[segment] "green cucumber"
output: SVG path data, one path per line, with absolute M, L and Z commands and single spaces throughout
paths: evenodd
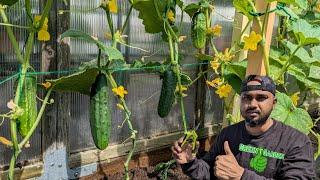
M 105 149 L 108 146 L 109 142 L 110 135 L 111 129 L 111 114 L 109 106 L 109 94 L 107 80 L 105 74 L 99 73 L 95 81 L 91 88 L 90 99 L 90 121 L 91 133 L 96 147 L 101 150 Z
M 177 79 L 176 75 L 173 71 L 172 69 L 169 69 L 165 71 L 163 75 L 163 81 L 162 85 L 161 92 L 158 105 L 158 115 L 163 118 L 167 116 L 169 113 L 175 100 L 175 91 L 177 83 Z
M 26 75 L 25 78 L 24 84 L 21 91 L 20 100 L 19 98 L 18 106 L 22 108 L 24 111 L 22 115 L 18 118 L 17 125 L 18 131 L 22 137 L 25 137 L 33 125 L 36 120 L 38 112 L 37 107 L 37 97 L 36 99 L 37 94 L 37 90 L 36 77 L 32 75 Z
M 197 12 L 192 18 L 191 35 L 191 37 L 194 47 L 198 49 L 204 48 L 204 47 L 206 43 L 206 17 L 204 13 L 200 12 Z

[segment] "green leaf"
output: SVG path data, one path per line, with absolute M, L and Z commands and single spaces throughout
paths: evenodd
M 190 4 L 189 4 L 183 9 L 185 13 L 186 12 L 190 17 L 193 17 L 194 14 L 200 10 L 201 6 L 197 3 L 192 3 Z
M 308 8 L 308 1 L 306 0 L 268 0 L 266 1 L 271 2 L 276 1 L 280 3 L 284 3 L 288 5 L 294 5 L 299 7 L 305 10 Z
M 312 63 L 317 61 L 318 60 L 310 56 L 310 55 L 307 50 L 306 50 L 302 47 L 300 47 L 298 51 L 294 53 L 293 63 Z M 288 50 L 289 48 L 290 54 L 291 56 L 294 52 L 299 46 L 290 42 L 291 41 L 284 40 L 283 43 Z
M 243 14 L 249 18 L 251 21 L 253 18 L 253 17 L 250 13 L 250 12 L 254 12 L 252 6 L 251 7 L 250 2 L 253 3 L 252 0 L 233 0 L 233 4 L 236 10 Z
M 313 122 L 310 116 L 306 110 L 299 108 L 295 108 L 292 103 L 290 97 L 283 93 L 277 93 L 276 95 L 277 99 L 277 103 L 275 108 L 272 112 L 271 117 L 302 132 L 303 133 L 308 134 L 313 126 Z
M 310 68 L 309 76 L 307 77 L 320 80 L 320 67 L 319 66 L 311 65 Z
M 213 56 L 205 54 L 198 53 L 194 56 L 196 57 L 198 61 L 209 61 L 213 59 Z
M 18 2 L 20 0 L 0 0 L 0 4 L 3 5 L 11 6 Z
M 146 32 L 154 34 L 155 33 L 159 33 L 164 31 L 163 26 L 163 21 L 162 17 L 159 17 L 155 7 L 155 3 L 158 5 L 159 9 L 160 16 L 162 16 L 165 9 L 166 1 L 164 0 L 134 0 L 133 3 L 133 8 L 140 12 L 139 13 L 138 17 L 142 20 L 145 27 Z
M 229 64 L 225 65 L 224 71 L 222 73 L 225 80 L 225 82 L 226 80 L 239 95 L 240 93 L 241 83 L 242 81 L 245 77 L 246 71 L 247 61 L 243 60 L 245 61 L 237 62 L 233 62 Z
M 313 26 L 307 22 L 308 21 L 301 19 L 296 20 L 298 21 L 293 21 L 291 27 L 290 25 L 289 30 L 293 32 L 296 38 L 300 45 L 319 44 L 320 42 L 320 27 L 317 27 Z
M 281 70 L 281 69 L 283 65 L 276 60 L 272 58 L 271 57 L 269 62 L 270 64 L 270 72 L 269 76 L 273 79 L 277 79 L 279 77 Z
M 223 73 L 224 75 L 233 74 L 237 76 L 238 77 L 243 80 L 245 78 L 247 63 L 247 61 L 243 60 L 245 61 L 237 62 L 233 62 L 229 64 L 226 65 L 225 70 Z
M 278 16 L 283 16 L 288 17 L 292 20 L 297 19 L 299 19 L 299 16 L 289 8 L 287 7 L 282 7 L 276 10 L 276 14 L 280 15 Z
M 310 48 L 311 52 L 313 58 L 317 59 L 317 61 L 320 61 L 320 46 L 317 46 Z
M 52 83 L 53 89 L 54 91 L 65 92 L 78 92 L 86 95 L 90 95 L 90 92 L 91 86 L 94 82 L 99 70 L 95 68 L 91 68 L 93 69 L 86 69 L 79 72 L 77 72 L 68 76 L 62 77 L 58 79 L 52 80 L 47 80 L 48 82 Z
M 115 48 L 107 46 L 104 45 L 104 43 L 98 40 L 95 37 L 91 36 L 84 32 L 79 30 L 68 30 L 61 35 L 61 40 L 67 37 L 69 37 L 84 40 L 90 43 L 92 43 L 96 44 L 98 48 L 108 56 L 110 61 L 112 60 L 121 59 L 119 60 L 124 60 L 124 58 L 121 52 Z

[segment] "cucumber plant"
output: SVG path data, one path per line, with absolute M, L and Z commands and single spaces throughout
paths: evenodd
M 14 170 L 16 163 L 16 161 L 24 146 L 28 144 L 30 138 L 34 132 L 40 121 L 43 113 L 47 104 L 49 104 L 49 99 L 52 89 L 53 88 L 49 87 L 46 95 L 39 111 L 37 109 L 37 104 L 36 97 L 37 91 L 36 78 L 27 70 L 34 69 L 30 64 L 30 58 L 33 51 L 35 33 L 37 33 L 42 29 L 44 25 L 53 2 L 53 0 L 48 0 L 42 13 L 39 21 L 36 21 L 36 18 L 31 15 L 31 0 L 25 0 L 25 12 L 29 15 L 26 20 L 28 23 L 27 32 L 28 30 L 28 35 L 25 47 L 26 50 L 20 49 L 18 41 L 13 32 L 13 30 L 9 20 L 6 14 L 6 9 L 18 2 L 18 0 L 0 0 L 0 14 L 10 41 L 12 45 L 18 62 L 21 69 L 18 75 L 19 75 L 18 82 L 13 100 L 8 103 L 8 107 L 12 110 L 8 113 L 0 115 L 1 117 L 10 119 L 10 127 L 11 141 L 7 140 L 5 142 L 6 145 L 13 149 L 13 153 L 9 167 L 8 179 L 13 180 L 14 178 Z M 19 143 L 17 134 L 18 130 L 23 139 Z M 14 26 L 17 28 L 21 28 L 23 26 Z M 2 136 L 1 139 L 5 139 Z

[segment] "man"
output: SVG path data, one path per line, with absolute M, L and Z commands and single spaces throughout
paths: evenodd
M 314 166 L 312 145 L 308 137 L 302 133 L 278 121 L 271 119 L 270 115 L 277 101 L 275 97 L 276 86 L 270 77 L 264 76 L 250 75 L 243 81 L 241 89 L 241 115 L 245 120 L 234 125 L 224 128 L 218 136 L 210 150 L 203 158 L 199 159 L 192 156 L 191 147 L 180 147 L 182 139 L 174 143 L 172 149 L 173 155 L 179 165 L 180 164 L 184 173 L 194 179 L 230 179 L 234 180 L 239 179 L 257 180 L 270 179 L 315 179 L 315 170 Z

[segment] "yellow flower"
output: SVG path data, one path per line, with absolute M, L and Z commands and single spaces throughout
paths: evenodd
M 219 95 L 220 98 L 224 98 L 228 97 L 229 93 L 231 92 L 232 88 L 229 84 L 224 84 L 226 85 L 219 86 L 215 92 L 215 93 Z
M 207 34 L 212 35 L 218 37 L 220 37 L 221 36 L 222 26 L 218 24 L 217 24 L 212 27 L 207 29 Z
M 182 42 L 188 37 L 186 36 L 179 36 L 178 41 L 178 42 Z
M 50 36 L 49 32 L 44 30 L 40 30 L 38 33 L 38 40 L 41 41 L 49 41 L 50 40 Z
M 120 87 L 114 88 L 112 90 L 115 95 L 121 96 L 119 97 L 124 98 L 124 95 L 128 94 L 128 92 L 129 91 L 125 90 L 123 86 L 118 86 Z
M 47 82 L 40 84 L 46 89 L 50 88 L 52 85 L 50 82 Z
M 297 92 L 292 95 L 290 96 L 292 97 L 290 97 L 295 107 L 296 106 L 298 105 L 299 98 L 300 100 L 299 96 L 300 92 Z
M 119 103 L 117 104 L 116 104 L 119 109 L 124 110 L 124 106 Z
M 320 13 L 320 2 L 318 2 L 314 8 L 314 10 L 318 13 Z
M 111 13 L 117 13 L 118 11 L 117 0 L 110 0 L 109 3 L 109 9 Z
M 170 9 L 167 13 L 167 17 L 168 17 L 170 23 L 174 23 L 175 21 L 175 16 L 173 11 L 171 10 Z
M 183 92 L 187 90 L 187 87 L 182 85 L 181 88 L 181 92 L 180 92 L 182 97 L 186 97 L 188 95 Z M 179 84 L 178 86 L 177 84 L 176 89 L 176 90 L 174 91 L 179 92 Z
M 218 87 L 223 81 L 222 82 L 221 78 L 215 78 L 214 80 L 210 81 L 206 81 L 207 84 L 212 87 Z
M 4 137 L 1 137 L 0 135 L 0 143 L 1 143 L 7 146 L 12 146 L 13 145 L 12 142 Z
M 36 15 L 34 18 L 35 23 L 36 22 L 40 22 L 42 16 L 40 15 Z M 46 17 L 44 21 L 44 25 L 45 23 L 47 26 L 48 22 L 48 18 Z
M 215 72 L 216 73 L 218 74 L 217 70 L 220 66 L 220 64 L 217 60 L 216 58 L 212 61 L 210 61 L 211 68 L 212 68 Z
M 249 49 L 253 51 L 257 50 L 257 44 L 262 40 L 262 36 L 260 34 L 256 34 L 256 32 L 254 31 L 252 31 L 249 36 L 245 36 L 244 39 L 244 44 L 245 42 L 244 48 L 245 50 L 249 50 Z

